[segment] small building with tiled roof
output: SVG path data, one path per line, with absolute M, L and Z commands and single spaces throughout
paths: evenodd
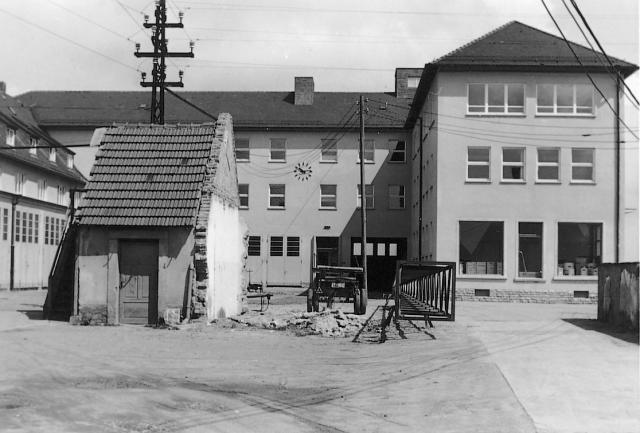
M 73 191 L 83 187 L 86 180 L 76 167 L 74 161 L 74 152 L 53 138 L 38 125 L 31 112 L 19 99 L 5 93 L 5 83 L 0 83 L 0 290 L 12 289 L 44 288 L 48 286 L 49 271 L 54 260 L 67 223 L 67 206 Z
M 126 125 L 97 130 L 93 140 L 100 148 L 74 222 L 77 241 L 74 314 L 79 322 L 156 324 L 162 321 L 206 316 L 209 320 L 240 313 L 242 293 L 241 283 L 244 248 L 243 232 L 238 213 L 237 173 L 233 153 L 233 129 L 230 115 L 221 114 L 215 124 L 183 125 Z M 60 290 L 69 290 L 69 286 L 61 285 Z

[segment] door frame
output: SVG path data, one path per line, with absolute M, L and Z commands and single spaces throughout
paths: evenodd
M 137 242 L 141 244 L 144 243 L 152 245 L 156 256 L 155 263 L 155 286 L 150 285 L 147 302 L 147 316 L 145 321 L 141 323 L 133 322 L 126 322 L 130 324 L 154 324 L 153 317 L 155 314 L 155 322 L 157 323 L 159 316 L 159 252 L 159 243 L 157 239 L 120 239 L 118 243 L 118 255 L 120 256 L 122 250 L 125 244 L 131 244 Z M 122 297 L 123 286 L 122 288 L 122 275 L 119 268 L 119 279 L 118 302 L 117 306 L 118 310 L 118 319 L 119 323 L 124 318 L 122 309 L 121 309 L 124 304 L 124 300 Z

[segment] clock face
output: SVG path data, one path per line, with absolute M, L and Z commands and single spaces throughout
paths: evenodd
M 311 177 L 312 171 L 311 165 L 305 162 L 300 162 L 298 163 L 297 163 L 294 169 L 294 176 L 300 181 L 305 181 L 309 179 Z

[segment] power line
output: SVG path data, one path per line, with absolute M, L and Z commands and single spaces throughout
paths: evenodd
M 542 4 L 567 45 L 580 65 L 585 71 L 586 76 L 588 77 L 592 84 L 612 111 L 620 123 L 625 126 L 633 136 L 637 139 L 639 138 L 624 121 L 619 115 L 616 109 L 612 107 L 605 95 L 597 85 L 587 70 L 571 44 L 567 39 L 564 33 L 551 12 L 547 6 L 545 0 L 541 0 Z

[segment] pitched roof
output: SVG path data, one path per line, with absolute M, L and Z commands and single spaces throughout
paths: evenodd
M 202 91 L 198 92 L 181 92 L 180 95 L 210 113 L 228 112 L 233 116 L 235 129 L 266 128 L 330 128 L 343 127 L 352 114 L 356 113 L 359 93 L 325 92 L 315 92 L 313 105 L 294 105 L 294 92 L 228 92 Z M 60 126 L 98 127 L 111 125 L 115 122 L 148 123 L 150 115 L 150 92 L 94 91 L 32 91 L 20 96 L 30 107 L 40 125 L 44 127 Z M 165 123 L 200 123 L 212 120 L 168 93 L 165 97 Z M 364 93 L 365 97 L 376 103 L 386 103 L 408 105 L 408 101 L 386 93 Z M 402 128 L 404 122 L 390 118 L 371 117 L 368 125 L 386 128 Z M 352 117 L 351 121 L 356 125 L 357 119 Z
M 78 218 L 81 225 L 121 226 L 189 226 L 194 224 L 199 205 L 200 194 L 211 154 L 220 151 L 214 145 L 215 126 L 210 124 L 194 126 L 122 126 L 108 129 L 102 138 L 85 195 L 79 206 Z
M 71 180 L 81 186 L 86 180 L 76 168 L 68 168 L 66 159 L 59 155 L 54 162 L 49 160 L 49 148 L 37 148 L 35 154 L 28 149 L 17 149 L 14 147 L 31 146 L 29 142 L 23 142 L 17 134 L 15 146 L 8 146 L 4 141 L 0 142 L 0 157 L 5 157 Z M 61 149 L 66 153 L 74 155 L 74 152 L 55 140 L 39 127 L 30 110 L 19 100 L 0 91 L 0 122 L 16 130 L 24 131 L 32 137 L 40 139 L 40 145 L 46 145 Z
M 416 121 L 432 82 L 438 72 L 443 71 L 485 71 L 538 72 L 609 73 L 608 65 L 603 55 L 579 44 L 568 42 L 580 60 L 579 62 L 563 38 L 537 29 L 516 21 L 511 21 L 439 58 L 430 63 L 426 64 L 405 125 L 410 128 Z M 609 56 L 616 68 L 625 78 L 637 70 L 637 65 Z

